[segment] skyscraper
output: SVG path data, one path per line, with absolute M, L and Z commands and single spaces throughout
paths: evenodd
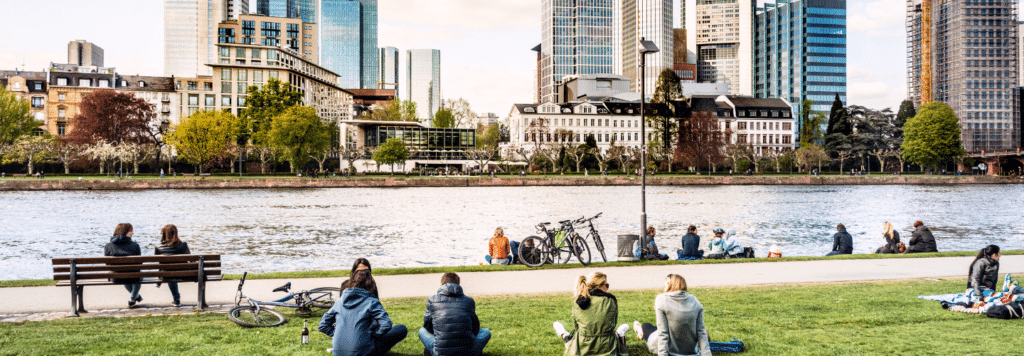
M 542 0 L 542 9 L 541 80 L 541 102 L 557 102 L 555 86 L 564 76 L 590 74 L 611 74 L 615 72 L 615 8 L 613 0 L 564 1 L 559 0 Z
M 226 0 L 164 0 L 164 76 L 193 77 L 197 75 L 211 75 L 212 71 L 206 64 L 215 62 L 215 46 L 217 42 L 217 24 L 227 19 Z
M 697 82 L 708 83 L 728 83 L 731 94 L 752 95 L 752 63 L 753 15 L 754 5 L 753 0 L 683 0 L 685 8 L 684 15 L 687 51 L 696 55 L 697 73 Z
M 102 48 L 92 43 L 90 43 L 84 40 L 75 40 L 68 43 L 68 63 L 80 66 L 92 66 L 103 67 L 104 55 Z
M 227 20 L 237 20 L 240 15 L 244 15 L 249 13 L 249 0 L 227 0 L 226 4 Z
M 394 47 L 385 47 L 380 49 L 380 76 L 378 88 L 381 89 L 390 89 L 395 90 L 396 97 L 399 93 L 399 64 L 398 49 Z
M 407 51 L 407 93 L 406 100 L 410 100 L 416 103 L 417 117 L 427 119 L 429 124 L 441 103 L 441 93 L 440 50 L 432 49 L 414 49 Z
M 811 100 L 812 110 L 818 112 L 828 112 L 837 93 L 845 104 L 846 100 L 846 0 L 792 0 L 765 4 L 763 8 L 756 8 L 754 41 L 755 45 L 754 68 L 754 96 L 765 98 L 780 98 L 792 104 L 797 115 L 804 100 Z M 798 119 L 796 132 L 800 131 Z
M 1013 88 L 1018 85 L 1019 44 L 1016 1 L 1008 0 L 971 1 L 907 0 L 907 21 L 908 95 L 918 106 L 935 100 L 948 104 L 960 120 L 962 143 L 968 152 L 987 150 L 1011 149 L 1019 146 L 1021 125 L 1013 116 Z
M 274 17 L 301 18 L 304 23 L 316 23 L 317 17 L 317 0 L 256 0 L 256 9 L 255 13 L 259 15 Z
M 621 72 L 631 79 L 631 91 L 639 92 L 640 77 L 637 72 L 639 61 L 638 47 L 640 38 L 653 42 L 661 52 L 647 55 L 646 62 L 645 84 L 652 94 L 658 75 L 664 68 L 673 68 L 674 60 L 673 4 L 673 0 L 622 0 L 621 20 L 622 28 L 621 32 L 622 40 L 621 48 L 622 64 Z
M 320 0 L 318 20 L 319 24 L 321 46 L 320 63 L 325 67 L 341 75 L 341 87 L 348 88 L 377 89 L 380 76 L 378 63 L 379 51 L 377 45 L 377 0 Z

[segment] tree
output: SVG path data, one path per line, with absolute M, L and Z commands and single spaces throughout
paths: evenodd
M 283 82 L 276 78 L 270 78 L 263 87 L 251 86 L 247 88 L 246 107 L 239 112 L 238 140 L 242 143 L 257 146 L 269 146 L 270 141 L 269 134 L 272 128 L 273 119 L 293 107 L 300 105 L 302 101 L 302 94 L 293 88 L 289 82 Z
M 455 128 L 457 124 L 455 119 L 452 113 L 449 109 L 445 108 L 441 108 L 436 112 L 432 121 L 432 127 L 437 128 Z
M 726 145 L 724 154 L 732 163 L 734 172 L 741 173 L 739 169 L 738 164 L 740 160 L 750 156 L 753 150 L 750 144 L 738 143 Z
M 116 146 L 126 143 L 151 143 L 150 124 L 156 118 L 153 105 L 140 98 L 136 98 L 133 94 L 117 92 L 102 88 L 91 93 L 79 103 L 80 113 L 71 120 L 75 128 L 67 135 L 67 140 L 76 144 L 93 144 L 100 140 L 104 141 Z
M 917 115 L 907 121 L 904 127 L 904 140 L 901 147 L 905 159 L 914 164 L 933 167 L 952 162 L 966 154 L 961 143 L 961 131 L 958 118 L 949 106 L 941 102 L 932 102 L 921 106 Z
M 821 163 L 827 160 L 828 156 L 824 149 L 820 146 L 815 144 L 810 144 L 810 145 L 802 147 L 797 151 L 794 158 L 799 163 L 797 164 L 805 166 L 808 172 L 810 172 L 810 164 L 816 164 L 819 172 L 821 171 Z
M 464 156 L 476 163 L 482 173 L 484 173 L 489 163 L 496 158 L 498 151 L 498 147 L 473 147 L 475 148 L 470 148 L 463 152 Z
M 62 163 L 66 174 L 70 174 L 70 165 L 83 157 L 84 153 L 84 147 L 72 144 L 64 139 L 57 139 L 50 147 L 50 152 L 52 156 Z
M 327 160 L 340 153 L 341 149 L 337 147 L 330 147 L 318 152 L 310 152 L 309 157 L 318 163 L 319 171 L 324 171 L 324 165 Z
M 478 115 L 471 110 L 469 102 L 461 97 L 457 99 L 445 99 L 442 107 L 448 110 L 452 115 L 454 122 L 454 127 L 471 127 L 471 122 Z
M 267 164 L 271 161 L 275 160 L 279 156 L 282 151 L 280 148 L 272 146 L 264 145 L 256 145 L 250 147 L 250 151 L 256 154 L 258 159 L 261 164 L 261 173 L 267 173 Z
M 38 162 L 43 162 L 52 158 L 50 153 L 53 140 L 47 136 L 26 135 L 19 138 L 10 146 L 8 152 L 5 156 L 5 161 L 12 162 L 27 162 L 27 173 L 31 176 L 34 172 L 34 165 Z
M 821 125 L 825 123 L 826 118 L 822 113 L 812 112 L 812 102 L 805 99 L 801 104 L 801 109 L 800 113 L 801 117 L 801 123 L 799 137 L 801 147 L 816 142 L 820 142 L 824 136 L 821 131 Z
M 120 155 L 117 151 L 117 147 L 104 140 L 100 140 L 90 145 L 85 145 L 84 155 L 100 162 L 99 168 L 100 167 L 99 173 L 102 174 L 105 172 L 106 164 L 117 159 Z
M 722 133 L 714 113 L 709 111 L 699 111 L 693 113 L 692 118 L 680 120 L 675 153 L 675 160 L 683 162 L 690 167 L 698 167 L 712 165 L 722 161 Z
M 487 126 L 482 135 L 479 135 L 477 141 L 477 147 L 490 147 L 492 148 L 497 147 L 500 141 L 500 131 L 499 125 L 496 124 Z
M 549 143 L 541 147 L 538 155 L 548 161 L 552 166 L 553 172 L 561 172 L 562 163 L 559 159 L 562 152 L 564 152 L 564 145 L 553 142 L 549 142 Z
M 847 150 L 842 149 L 835 151 L 836 156 L 840 166 L 839 170 L 841 174 L 846 171 L 844 169 L 844 164 L 846 160 L 854 156 L 854 152 L 851 150 Z
M 339 152 L 339 157 L 347 162 L 351 173 L 355 173 L 357 170 L 354 165 L 354 162 L 365 155 L 366 153 L 364 149 L 357 149 L 355 145 L 344 144 L 340 147 Z
M 574 158 L 576 169 L 577 174 L 582 171 L 582 165 L 585 159 L 588 155 L 592 155 L 597 149 L 590 146 L 586 144 L 582 144 L 574 148 L 567 150 L 567 154 Z
M 397 138 L 389 138 L 386 142 L 377 148 L 372 157 L 378 164 L 386 164 L 391 166 L 392 175 L 394 171 L 394 165 L 399 163 L 403 164 L 409 158 L 409 151 L 406 147 L 403 141 Z
M 118 146 L 122 158 L 122 162 L 132 164 L 133 168 L 133 173 L 138 174 L 139 170 L 139 164 L 145 162 L 156 154 L 157 145 L 153 144 L 126 143 Z
M 180 159 L 198 167 L 201 174 L 203 167 L 225 152 L 228 148 L 228 144 L 236 140 L 238 128 L 241 124 L 239 119 L 230 113 L 217 111 L 198 111 L 183 119 L 176 125 L 172 126 L 167 140 L 176 150 Z
M 329 148 L 331 141 L 331 131 L 328 126 L 321 121 L 314 108 L 305 106 L 296 106 L 288 109 L 281 114 L 273 118 L 272 125 L 269 136 L 271 145 L 281 149 L 281 157 L 289 162 L 293 169 L 303 169 L 310 159 L 310 154 L 317 154 Z
M 908 100 L 904 100 L 901 104 L 898 113 L 896 117 L 896 126 L 901 129 L 911 117 L 912 119 L 917 113 L 915 109 L 912 101 Z
M 28 101 L 19 99 L 15 93 L 6 91 L 4 87 L 0 86 L 0 144 L 12 144 L 20 137 L 31 134 L 34 130 L 40 127 L 43 123 L 34 119 L 30 113 L 30 105 Z

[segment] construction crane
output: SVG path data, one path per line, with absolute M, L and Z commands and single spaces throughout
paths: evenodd
M 921 52 L 921 105 L 929 103 L 933 100 L 933 82 L 932 59 L 932 0 L 922 0 L 921 9 L 921 41 L 922 45 Z

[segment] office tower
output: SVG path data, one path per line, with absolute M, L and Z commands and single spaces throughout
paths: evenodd
M 257 5 L 255 14 L 260 15 L 274 17 L 301 18 L 304 23 L 316 23 L 317 0 L 256 0 Z
M 639 85 L 641 81 L 638 72 L 638 66 L 640 62 L 638 51 L 640 38 L 653 42 L 661 52 L 647 54 L 644 80 L 648 93 L 652 93 L 659 75 L 663 69 L 673 68 L 674 58 L 673 4 L 673 0 L 622 0 L 622 28 L 621 32 L 622 40 L 621 54 L 622 58 L 622 73 L 631 79 L 631 91 L 640 92 Z
M 615 72 L 615 7 L 612 0 L 579 1 L 542 0 L 541 85 L 541 102 L 557 102 L 555 86 L 564 76 L 591 74 L 611 74 Z
M 394 47 L 385 47 L 380 49 L 380 76 L 378 89 L 393 89 L 397 98 L 399 91 L 399 68 L 398 49 Z
M 268 17 L 260 15 L 247 15 L 239 15 L 235 21 L 224 21 L 218 25 L 218 44 L 230 44 L 234 43 L 250 45 L 272 46 L 299 56 L 317 65 L 318 59 L 317 23 L 303 23 L 301 19 L 295 18 Z M 226 59 L 223 55 L 219 55 L 218 64 L 225 64 Z M 217 51 L 224 51 L 222 47 Z
M 793 105 L 795 114 L 800 117 L 801 102 L 810 99 L 812 112 L 828 113 L 837 93 L 842 102 L 846 104 L 846 0 L 793 0 L 774 3 L 765 3 L 763 8 L 756 8 L 754 32 L 755 53 L 754 60 L 754 96 L 765 98 L 781 98 Z M 797 125 L 800 133 L 799 119 Z
M 1017 16 L 1017 2 L 1013 0 L 964 1 L 907 0 L 908 97 L 918 106 L 936 100 L 948 104 L 960 120 L 962 141 L 966 152 L 1017 148 L 1019 144 L 1020 124 L 1013 116 L 1013 88 L 1018 85 L 1019 42 Z
M 326 68 L 340 74 L 341 87 L 348 88 L 377 89 L 380 77 L 379 62 L 379 50 L 377 46 L 377 0 L 321 0 L 318 19 L 320 23 L 320 63 Z
M 68 45 L 68 63 L 80 66 L 90 66 L 103 67 L 104 55 L 103 49 L 96 45 L 83 40 L 70 41 Z
M 174 76 L 193 77 L 197 75 L 212 75 L 212 70 L 205 65 L 215 61 L 217 37 L 217 24 L 227 19 L 226 0 L 164 0 L 164 76 Z
M 410 100 L 416 103 L 417 116 L 422 119 L 427 119 L 428 124 L 432 121 L 433 116 L 440 106 L 441 100 L 440 50 L 432 49 L 414 49 L 407 51 L 407 93 L 406 100 Z
M 752 41 L 753 35 L 752 31 L 754 5 L 753 0 L 685 0 L 685 20 L 687 51 L 694 54 L 698 72 L 697 81 L 703 83 L 728 83 L 731 94 L 752 95 Z
M 227 0 L 226 4 L 227 20 L 238 20 L 240 15 L 244 15 L 249 13 L 249 0 Z

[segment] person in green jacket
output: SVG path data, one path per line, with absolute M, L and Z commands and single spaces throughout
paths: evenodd
M 561 322 L 554 322 L 555 333 L 566 342 L 564 356 L 613 356 L 628 355 L 625 349 L 624 334 L 630 329 L 626 323 L 616 328 L 618 313 L 618 305 L 615 296 L 608 293 L 609 287 L 606 275 L 600 272 L 595 272 L 587 276 L 580 276 L 574 293 L 575 301 L 572 307 L 573 324 L 574 328 L 572 332 L 567 331 Z

